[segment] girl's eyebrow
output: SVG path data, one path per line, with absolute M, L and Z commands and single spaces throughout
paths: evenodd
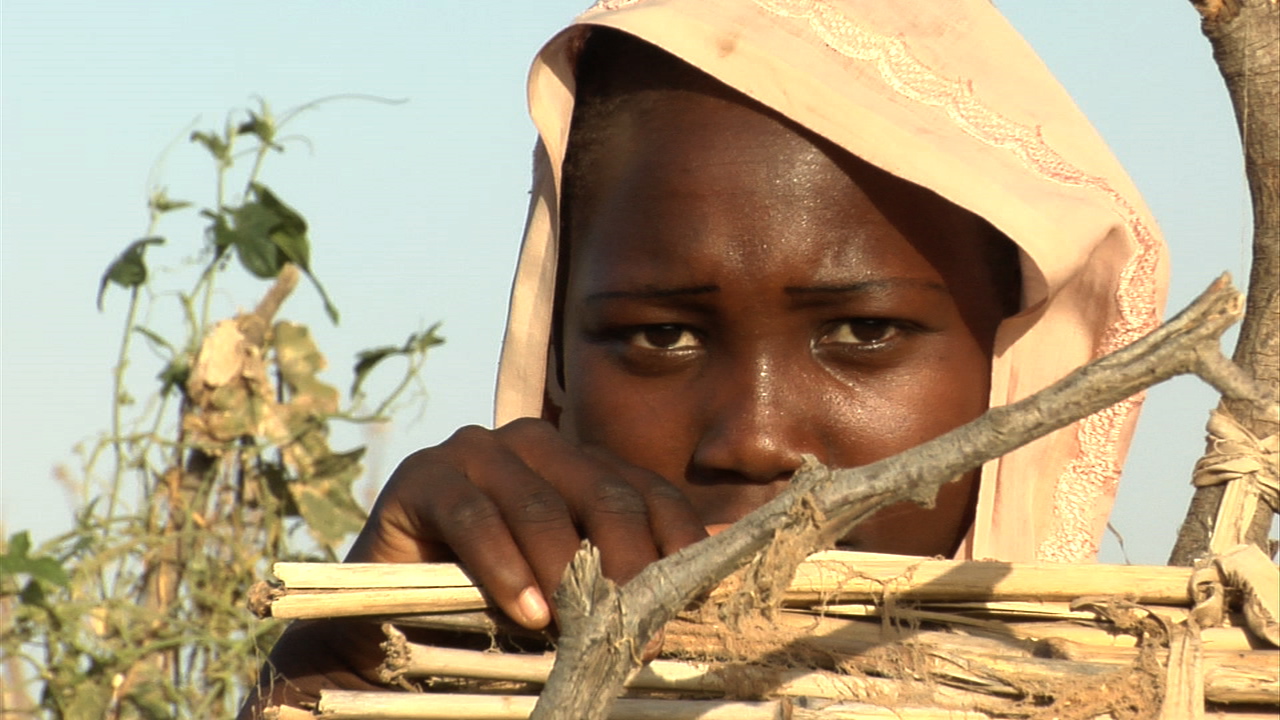
M 789 295 L 870 293 L 897 288 L 910 287 L 933 291 L 949 295 L 949 291 L 945 285 L 939 282 L 909 278 L 889 278 L 882 279 L 859 281 L 843 284 L 824 284 L 801 286 L 788 286 L 783 289 Z
M 713 285 L 702 285 L 698 286 L 676 287 L 669 288 L 648 286 L 637 289 L 606 290 L 588 294 L 584 301 L 591 302 L 613 299 L 655 299 L 684 296 L 699 295 L 717 292 L 719 288 Z

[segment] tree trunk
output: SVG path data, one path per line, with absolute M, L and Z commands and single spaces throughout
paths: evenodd
M 1252 262 L 1245 315 L 1233 359 L 1266 387 L 1280 387 L 1280 5 L 1274 0 L 1191 0 L 1202 15 L 1202 30 L 1210 42 L 1215 59 L 1228 87 L 1244 148 L 1246 173 L 1252 200 L 1254 228 Z M 1197 488 L 1169 561 L 1172 565 L 1187 565 L 1207 553 L 1226 485 Z M 1280 431 L 1280 420 L 1273 409 L 1263 409 L 1246 402 L 1224 398 L 1220 405 L 1257 438 L 1266 438 Z M 1259 505 L 1245 536 L 1266 551 L 1272 512 L 1264 503 Z

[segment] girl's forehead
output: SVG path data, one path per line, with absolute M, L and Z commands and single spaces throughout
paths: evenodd
M 753 103 L 689 92 L 670 92 L 632 108 L 621 102 L 613 112 L 619 128 L 597 139 L 589 172 L 578 181 L 569 231 L 572 275 L 636 279 L 682 276 L 692 280 L 724 269 L 766 277 L 775 268 L 795 277 L 780 282 L 845 281 L 873 276 L 939 276 L 938 262 L 958 269 L 979 260 L 986 235 L 976 217 L 933 193 L 884 172 Z

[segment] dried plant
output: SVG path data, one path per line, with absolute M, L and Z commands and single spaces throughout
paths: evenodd
M 380 421 L 416 379 L 429 349 L 442 342 L 433 326 L 401 343 L 359 353 L 349 400 L 319 376 L 327 364 L 306 326 L 275 317 L 302 274 L 311 279 L 332 322 L 339 312 L 312 273 L 307 221 L 260 179 L 266 158 L 284 150 L 278 131 L 312 103 L 275 117 L 264 102 L 256 109 L 232 115 L 221 131 L 193 132 L 190 139 L 213 156 L 217 197 L 198 213 L 205 226 L 194 280 L 187 291 L 155 293 L 146 255 L 167 242 L 157 231 L 170 214 L 193 212 L 192 203 L 172 200 L 162 189 L 151 194 L 147 231 L 111 261 L 100 282 L 99 307 L 108 290 L 124 289 L 128 302 L 115 370 L 110 428 L 85 457 L 72 530 L 36 548 L 27 532 L 14 533 L 0 551 L 0 600 L 6 612 L 0 641 L 5 657 L 5 710 L 68 718 L 224 717 L 233 711 L 282 627 L 255 619 L 243 594 L 277 559 L 335 559 L 335 549 L 366 517 L 352 495 L 364 448 L 336 450 L 329 443 L 330 423 Z M 214 323 L 209 316 L 216 281 L 233 268 L 233 257 L 250 275 L 273 282 L 254 310 Z M 140 337 L 165 357 L 156 387 L 145 402 L 134 401 L 125 373 Z M 361 384 L 384 360 L 402 357 L 404 373 L 392 393 L 361 415 Z M 165 310 L 177 311 L 178 339 L 158 332 Z M 240 197 L 227 197 L 235 172 L 245 176 Z M 236 159 L 253 158 L 246 172 Z

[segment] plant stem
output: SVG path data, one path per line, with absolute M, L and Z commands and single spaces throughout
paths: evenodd
M 199 325 L 196 331 L 196 337 L 202 339 L 207 332 L 215 277 L 217 272 L 217 266 L 221 258 L 215 242 L 213 250 L 214 255 L 193 290 L 193 297 L 200 292 L 202 285 L 204 290 Z M 214 208 L 218 216 L 222 215 L 224 209 L 225 197 L 226 174 L 229 167 L 229 160 L 219 160 L 215 183 L 216 189 Z M 225 129 L 226 143 L 226 158 L 231 157 L 236 134 L 229 123 Z
M 413 380 L 417 378 L 425 359 L 426 351 L 414 355 L 409 361 L 409 367 L 394 390 L 388 394 L 371 415 L 370 419 L 374 421 L 385 420 L 385 414 L 391 406 L 406 389 Z
M 116 507 L 126 463 L 124 454 L 122 432 L 122 410 L 126 393 L 125 384 L 125 374 L 127 367 L 133 331 L 135 326 L 139 295 L 139 288 L 136 286 L 131 289 L 130 299 L 116 366 L 114 372 L 112 414 L 112 442 L 115 458 L 115 467 L 105 517 L 110 518 L 115 516 Z

